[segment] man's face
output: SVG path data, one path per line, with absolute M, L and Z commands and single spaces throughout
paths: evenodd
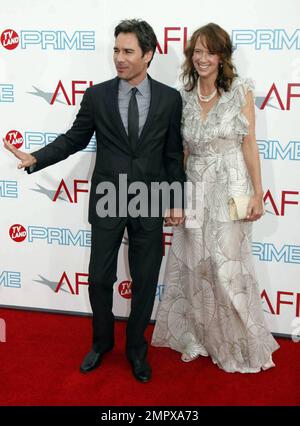
M 143 81 L 146 76 L 147 72 L 147 65 L 152 58 L 153 52 L 151 51 L 147 52 L 144 56 L 138 42 L 137 36 L 133 33 L 121 33 L 115 38 L 114 55 L 114 61 L 118 76 L 118 77 L 127 81 L 132 85 L 136 85 Z

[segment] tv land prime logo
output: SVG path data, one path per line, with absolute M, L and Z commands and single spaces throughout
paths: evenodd
M 71 34 L 67 34 L 65 30 L 53 30 L 49 31 L 33 30 L 22 30 L 18 32 L 13 29 L 9 28 L 2 31 L 0 39 L 3 48 L 9 50 L 13 50 L 19 47 L 22 49 L 27 49 L 33 46 L 39 47 L 43 50 L 47 49 L 58 50 L 65 50 L 69 49 L 80 50 L 95 50 L 95 31 L 76 31 Z
M 132 281 L 130 280 L 125 280 L 116 285 L 117 286 L 119 295 L 123 298 L 129 300 L 132 298 Z M 164 284 L 158 284 L 156 289 L 156 293 L 155 297 L 160 301 L 161 301 L 165 286 Z
M 289 141 L 285 143 L 279 140 L 269 140 L 257 139 L 257 142 L 261 156 L 267 160 L 300 160 L 300 140 L 295 140 Z M 22 148 L 28 150 L 44 148 L 46 146 L 56 139 L 59 135 L 59 133 L 35 131 L 25 131 L 23 135 L 19 130 L 9 130 L 6 135 L 5 139 L 17 148 Z M 92 137 L 90 142 L 87 147 L 79 152 L 96 152 L 97 148 L 97 141 L 96 143 L 95 133 Z
M 73 231 L 67 228 L 50 227 L 34 226 L 28 226 L 27 229 L 21 224 L 13 224 L 9 230 L 9 235 L 12 240 L 17 243 L 22 243 L 27 239 L 28 242 L 31 243 L 41 240 L 46 241 L 49 245 L 55 244 L 68 246 L 91 247 L 91 231 L 87 230 L 79 230 L 73 234 Z
M 38 46 L 42 49 L 65 50 L 69 49 L 84 50 L 95 50 L 95 31 L 76 31 L 72 34 L 68 34 L 63 30 L 22 30 L 18 32 L 11 28 L 9 28 L 2 31 L 1 38 L 2 47 L 8 50 L 13 50 L 19 47 L 22 49 L 27 49 L 33 46 Z M 166 55 L 170 52 L 170 45 L 179 44 L 184 51 L 188 40 L 188 27 L 177 26 L 175 27 L 163 27 L 162 31 L 162 35 L 157 43 L 157 54 Z
M 87 230 L 79 230 L 75 232 L 67 228 L 48 227 L 36 226 L 28 226 L 27 229 L 21 224 L 14 224 L 10 226 L 9 233 L 11 240 L 17 243 L 21 243 L 26 240 L 31 243 L 41 240 L 45 241 L 49 244 L 55 244 L 68 246 L 91 247 L 91 231 Z M 163 255 L 165 256 L 167 251 L 166 247 L 171 245 L 172 232 L 163 232 L 163 249 L 164 247 Z M 127 240 L 123 239 L 125 245 Z
M 91 231 L 85 230 L 79 230 L 75 233 L 71 230 L 67 228 L 61 228 L 34 226 L 28 226 L 27 229 L 21 224 L 13 224 L 9 230 L 9 235 L 12 240 L 17 243 L 22 243 L 27 239 L 30 244 L 43 239 L 49 245 L 55 244 L 68 246 L 91 247 Z M 272 243 L 268 243 L 252 242 L 252 251 L 253 255 L 257 256 L 260 261 L 289 263 L 294 264 L 300 264 L 300 246 L 287 244 L 280 245 L 276 245 Z M 163 236 L 164 257 L 166 254 L 166 247 L 171 245 L 171 237 L 172 233 L 165 233 L 164 231 Z
M 24 142 L 24 140 L 22 135 L 19 131 L 15 130 L 11 130 L 6 134 L 5 139 L 16 148 L 18 149 L 21 148 Z
M 10 227 L 9 232 L 10 238 L 14 241 L 20 243 L 18 242 L 22 242 L 26 239 L 27 235 L 27 232 L 23 225 L 19 224 L 15 224 Z
M 0 83 L 0 103 L 13 103 L 15 99 L 14 86 L 13 84 L 7 83 Z
M 21 49 L 25 49 L 31 46 L 39 46 L 43 49 L 64 50 L 68 49 L 85 50 L 95 50 L 95 31 L 76 31 L 71 34 L 67 34 L 65 30 L 22 30 L 18 32 L 10 27 L 1 32 L 1 43 L 4 48 L 8 50 L 15 50 L 19 45 Z M 236 47 L 248 45 L 252 46 L 257 50 L 267 49 L 272 50 L 300 50 L 300 29 L 289 30 L 282 29 L 236 29 L 232 30 L 232 43 Z M 173 27 L 164 27 L 162 36 L 157 44 L 157 50 L 158 54 L 169 54 L 169 44 L 180 43 L 183 49 L 186 47 L 189 36 L 187 27 L 179 26 Z
M 16 181 L 4 180 L 0 180 L 0 198 L 17 198 L 19 197 L 18 182 Z
M 285 160 L 300 161 L 300 140 L 295 140 L 284 143 L 278 140 L 257 140 L 260 155 L 261 155 L 264 160 Z
M 284 50 L 284 49 L 291 50 L 300 50 L 300 29 L 288 32 L 287 30 L 283 29 L 237 29 L 232 31 L 232 42 L 234 47 L 249 45 L 254 47 L 255 50 L 268 49 L 273 51 Z
M 21 132 L 18 130 L 9 130 L 6 134 L 5 139 L 10 143 L 14 145 L 18 149 L 22 147 L 22 149 L 30 150 L 34 149 L 34 150 L 42 148 L 46 146 L 55 140 L 59 135 L 59 133 L 35 131 L 29 131 Z M 87 147 L 79 152 L 96 152 L 97 146 L 95 134 L 94 134 L 91 139 Z
M 0 287 L 2 286 L 8 288 L 21 288 L 21 273 L 16 271 L 2 270 L 0 270 Z
M 16 31 L 15 31 L 11 29 L 7 29 L 3 31 L 1 35 L 1 42 L 2 46 L 8 50 L 12 50 L 16 48 L 19 44 L 19 36 Z
M 122 281 L 118 286 L 118 291 L 120 296 L 125 299 L 131 299 L 132 297 L 132 281 L 128 280 L 124 280 L 126 281 Z

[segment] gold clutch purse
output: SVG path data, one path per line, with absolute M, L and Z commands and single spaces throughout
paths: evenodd
M 250 198 L 250 196 L 246 195 L 242 195 L 234 197 L 233 197 L 229 199 L 228 203 L 229 207 L 229 211 L 230 217 L 233 221 L 238 220 L 242 220 L 246 218 L 247 216 L 247 209 Z

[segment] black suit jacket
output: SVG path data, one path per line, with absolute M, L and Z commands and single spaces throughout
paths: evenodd
M 92 177 L 89 210 L 89 222 L 99 226 L 114 227 L 121 218 L 99 218 L 96 213 L 96 204 L 99 197 L 95 190 L 98 183 L 108 181 L 117 184 L 119 179 L 119 174 L 127 174 L 130 182 L 140 181 L 149 185 L 152 181 L 159 182 L 166 181 L 170 183 L 177 181 L 183 185 L 185 178 L 183 167 L 183 149 L 180 128 L 181 122 L 182 104 L 181 97 L 178 91 L 152 79 L 148 76 L 150 80 L 151 94 L 151 101 L 148 115 L 137 145 L 136 150 L 132 151 L 120 114 L 118 106 L 118 93 L 119 77 L 96 85 L 87 89 L 83 97 L 80 108 L 72 127 L 66 133 L 59 136 L 51 143 L 45 147 L 31 154 L 38 160 L 33 173 L 65 159 L 70 155 L 85 148 L 88 144 L 94 132 L 96 132 L 97 148 L 96 162 Z M 161 220 L 146 218 L 141 219 L 146 227 L 152 227 L 161 224 Z M 169 207 L 174 207 L 172 199 Z

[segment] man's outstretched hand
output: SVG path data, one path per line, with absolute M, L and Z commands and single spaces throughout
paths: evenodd
M 36 158 L 32 155 L 19 150 L 15 146 L 10 143 L 4 138 L 3 137 L 4 146 L 7 150 L 11 152 L 17 159 L 21 161 L 22 162 L 18 164 L 17 168 L 20 169 L 27 167 L 33 166 L 37 162 Z

